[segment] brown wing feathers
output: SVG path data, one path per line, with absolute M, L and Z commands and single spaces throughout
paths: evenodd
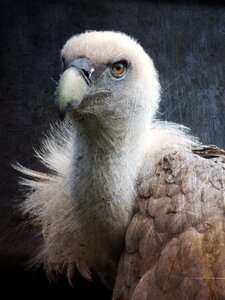
M 126 236 L 126 246 L 119 265 L 118 274 L 115 286 L 113 299 L 125 300 L 130 299 L 134 300 L 167 299 L 225 299 L 225 246 L 224 217 L 225 185 L 221 178 L 225 178 L 225 172 L 220 163 L 194 155 L 189 152 L 172 153 L 164 157 L 156 166 L 154 172 L 140 183 L 140 193 L 136 203 L 134 216 L 128 228 Z

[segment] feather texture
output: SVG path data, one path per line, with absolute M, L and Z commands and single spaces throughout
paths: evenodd
M 114 290 L 113 299 L 127 300 L 174 299 L 223 299 L 225 295 L 224 283 L 225 279 L 225 254 L 224 250 L 225 244 L 225 234 L 224 230 L 225 222 L 224 214 L 225 210 L 225 176 L 224 151 L 220 149 L 216 155 L 214 146 L 213 151 L 215 159 L 206 159 L 187 151 L 172 151 L 160 159 L 153 169 L 149 170 L 149 175 L 139 181 L 139 194 L 136 200 L 134 215 L 128 227 L 126 235 L 126 246 L 119 265 L 117 278 Z M 202 154 L 205 147 L 196 151 Z M 211 147 L 207 147 L 208 153 Z
M 70 171 L 72 162 L 72 157 L 74 150 L 74 141 L 76 137 L 73 127 L 64 125 L 54 127 L 52 126 L 49 136 L 44 140 L 40 152 L 36 151 L 36 155 L 49 170 L 48 174 L 41 173 L 27 169 L 19 165 L 15 167 L 28 178 L 21 181 L 21 185 L 26 185 L 30 190 L 27 195 L 26 201 L 22 205 L 22 210 L 32 216 L 36 224 L 42 231 L 44 239 L 44 243 L 40 246 L 41 249 L 36 258 L 36 263 L 43 263 L 50 278 L 57 272 L 66 272 L 70 281 L 75 266 L 85 278 L 90 279 L 92 265 L 89 258 L 85 257 L 85 245 L 81 245 L 77 241 L 79 238 L 79 223 L 77 217 L 78 212 L 71 201 L 71 184 Z M 191 148 L 196 142 L 186 135 L 187 128 L 173 124 L 156 122 L 151 127 L 143 142 L 143 152 L 149 157 L 148 164 L 149 171 L 162 154 L 169 152 L 172 144 L 173 149 Z M 119 202 L 110 213 L 114 216 L 119 215 L 123 216 L 124 206 L 124 202 Z M 112 275 L 102 268 L 98 272 L 102 280 L 106 283 L 113 280 L 107 278 Z M 132 197 L 126 200 L 130 202 L 127 209 L 131 214 L 134 203 Z M 90 216 L 94 213 L 99 213 L 89 206 L 84 213 Z M 140 175 L 136 174 L 136 183 Z M 104 257 L 100 255 L 100 259 L 104 261 Z M 106 181 L 112 181 L 110 176 Z M 108 228 L 106 228 L 106 234 L 108 235 Z M 143 160 L 146 160 L 145 155 L 143 155 Z M 129 223 L 127 219 L 125 226 Z M 121 234 L 123 237 L 124 229 Z

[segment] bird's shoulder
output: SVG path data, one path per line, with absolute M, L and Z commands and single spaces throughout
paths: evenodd
M 224 275 L 225 252 L 223 251 L 225 244 L 225 220 L 224 216 L 225 208 L 224 204 L 225 196 L 225 151 L 214 146 L 199 146 L 192 150 L 172 151 L 162 156 L 148 172 L 139 180 L 139 192 L 136 200 L 133 218 L 128 227 L 125 239 L 125 248 L 120 261 L 113 299 L 142 299 L 198 299 L 202 297 L 207 299 L 213 296 L 225 298 L 224 280 L 220 280 Z

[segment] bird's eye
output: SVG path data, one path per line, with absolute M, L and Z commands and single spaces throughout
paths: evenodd
M 127 70 L 127 62 L 125 61 L 121 61 L 119 62 L 113 63 L 111 67 L 111 75 L 115 78 L 120 79 L 124 78 L 125 75 Z

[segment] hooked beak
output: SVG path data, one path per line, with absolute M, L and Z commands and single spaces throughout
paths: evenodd
M 57 90 L 57 103 L 59 111 L 59 116 L 61 121 L 63 121 L 67 112 L 73 110 L 77 109 L 80 104 L 85 96 L 89 92 L 92 85 L 91 75 L 94 69 L 89 60 L 85 58 L 77 58 L 72 62 L 60 77 L 59 84 Z

